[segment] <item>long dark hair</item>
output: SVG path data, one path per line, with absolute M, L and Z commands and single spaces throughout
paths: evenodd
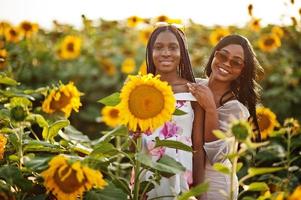
M 147 73 L 157 74 L 156 73 L 156 68 L 154 64 L 153 57 L 153 47 L 156 40 L 159 34 L 162 32 L 168 31 L 175 35 L 179 44 L 180 48 L 180 62 L 178 72 L 179 76 L 191 82 L 195 82 L 195 79 L 192 70 L 191 64 L 187 47 L 187 43 L 186 41 L 184 32 L 172 25 L 166 25 L 158 27 L 151 33 L 146 49 L 146 57 Z
M 229 35 L 220 40 L 213 50 L 206 65 L 205 70 L 207 76 L 209 77 L 212 71 L 211 66 L 214 56 L 215 52 L 231 44 L 235 44 L 239 45 L 243 48 L 244 56 L 244 67 L 242 71 L 240 76 L 235 80 L 231 82 L 230 91 L 228 91 L 222 96 L 221 101 L 221 105 L 224 103 L 223 98 L 230 92 L 234 94 L 238 101 L 239 101 L 248 108 L 252 121 L 255 126 L 255 128 L 258 133 L 256 137 L 256 141 L 260 141 L 260 131 L 256 114 L 256 103 L 260 100 L 259 91 L 261 90 L 260 86 L 256 83 L 257 73 L 259 72 L 263 72 L 263 70 L 259 63 L 257 59 L 254 51 L 248 39 L 242 36 L 238 35 Z

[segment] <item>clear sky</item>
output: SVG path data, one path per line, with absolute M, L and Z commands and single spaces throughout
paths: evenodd
M 84 14 L 90 19 L 95 20 L 100 18 L 107 19 L 124 19 L 130 16 L 135 15 L 148 18 L 164 14 L 172 18 L 179 18 L 185 21 L 190 18 L 196 22 L 206 25 L 244 25 L 250 18 L 247 13 L 247 7 L 251 2 L 254 7 L 253 13 L 257 17 L 262 19 L 261 23 L 265 24 L 269 23 L 280 24 L 290 23 L 290 17 L 293 16 L 300 20 L 298 9 L 301 8 L 301 0 L 295 0 L 294 7 L 289 0 L 0 0 L 0 20 L 6 20 L 16 25 L 23 20 L 27 20 L 39 23 L 41 27 L 50 28 L 54 19 L 59 22 L 72 24 L 79 28 L 81 24 L 81 15 Z

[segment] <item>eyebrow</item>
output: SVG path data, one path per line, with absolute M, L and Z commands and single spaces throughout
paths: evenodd
M 244 60 L 242 57 L 238 56 L 234 55 L 236 56 L 233 56 L 233 58 L 238 58 L 242 60 Z M 229 51 L 225 49 L 221 49 L 220 51 L 224 51 L 228 53 L 229 54 L 231 53 Z

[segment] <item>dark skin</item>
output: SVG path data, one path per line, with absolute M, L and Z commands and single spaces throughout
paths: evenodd
M 154 62 L 156 66 L 156 75 L 160 75 L 160 79 L 169 83 L 174 93 L 190 92 L 187 85 L 188 81 L 178 75 L 177 70 L 180 60 L 179 44 L 176 38 L 172 33 L 168 32 L 161 32 L 158 36 L 156 41 L 154 45 L 153 56 Z M 204 176 L 200 172 L 204 171 L 204 158 L 205 154 L 203 148 L 203 139 L 204 115 L 204 111 L 201 107 L 197 102 L 192 102 L 192 106 L 194 110 L 194 117 L 192 135 L 193 161 L 193 187 L 203 182 Z

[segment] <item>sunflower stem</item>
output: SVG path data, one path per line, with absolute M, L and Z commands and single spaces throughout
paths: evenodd
M 236 173 L 237 167 L 238 157 L 237 155 L 233 158 L 232 163 L 232 170 L 230 180 L 231 180 L 230 189 L 230 198 L 228 199 L 232 200 L 234 196 L 233 188 L 234 184 L 234 177 Z M 233 146 L 233 153 L 236 154 L 238 149 L 238 141 L 235 139 Z
M 140 175 L 139 170 L 140 172 L 140 166 L 141 164 L 136 158 L 135 163 L 134 169 L 135 173 L 135 177 L 134 190 L 134 200 L 139 200 L 140 181 L 139 177 Z M 141 150 L 142 141 L 141 141 L 142 139 L 140 135 L 137 139 L 136 148 L 136 154 L 138 154 Z

